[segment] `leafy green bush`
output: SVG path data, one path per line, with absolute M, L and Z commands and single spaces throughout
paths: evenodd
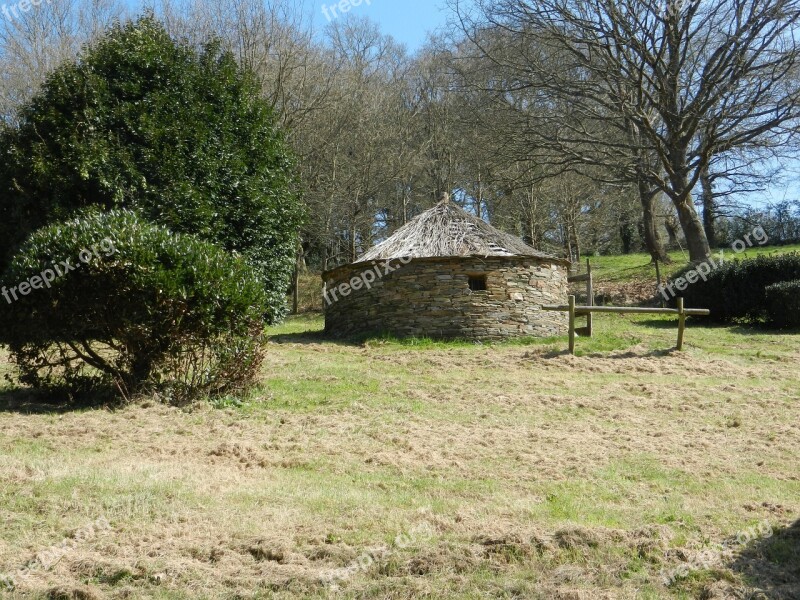
M 711 319 L 720 322 L 731 322 L 739 320 L 755 323 L 762 322 L 770 322 L 767 299 L 767 287 L 778 283 L 800 279 L 800 254 L 793 253 L 774 256 L 760 256 L 754 259 L 729 261 L 712 270 L 705 280 L 700 280 L 688 286 L 686 290 L 678 293 L 684 296 L 687 306 L 694 308 L 707 308 L 711 310 Z M 687 268 L 679 276 L 684 276 L 692 268 Z
M 779 327 L 788 327 L 795 328 L 800 327 L 800 280 L 795 280 L 774 284 L 766 288 L 766 292 L 767 310 L 770 317 L 770 322 Z
M 210 43 L 199 51 L 187 42 L 175 41 L 151 14 L 133 22 L 118 24 L 84 51 L 76 63 L 64 64 L 47 77 L 40 92 L 19 112 L 19 125 L 0 132 L 0 272 L 28 236 L 40 227 L 66 219 L 85 206 L 132 209 L 177 233 L 188 233 L 245 256 L 262 276 L 268 300 L 267 320 L 279 319 L 286 311 L 285 297 L 293 268 L 301 212 L 293 178 L 293 159 L 254 74 L 238 66 L 232 54 L 222 51 L 218 43 Z
M 2 277 L 0 328 L 24 383 L 39 387 L 66 387 L 73 392 L 110 383 L 126 396 L 146 390 L 163 391 L 179 402 L 201 395 L 217 395 L 241 390 L 253 382 L 262 358 L 261 347 L 266 296 L 255 272 L 241 257 L 231 255 L 213 245 L 147 222 L 129 210 L 113 210 L 107 213 L 91 210 L 70 221 L 47 227 L 31 235 Z

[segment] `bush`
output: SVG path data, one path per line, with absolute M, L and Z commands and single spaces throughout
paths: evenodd
M 771 323 L 779 327 L 787 327 L 796 328 L 800 327 L 800 280 L 795 280 L 774 284 L 766 288 L 766 294 L 767 308 Z
M 800 254 L 792 253 L 775 256 L 760 256 L 754 259 L 727 262 L 712 270 L 706 281 L 700 280 L 688 287 L 682 294 L 688 307 L 697 308 L 707 308 L 711 310 L 711 319 L 720 322 L 744 321 L 753 323 L 770 322 L 767 299 L 767 288 L 778 283 L 800 279 Z M 678 276 L 683 276 L 692 268 L 687 268 Z
M 150 224 L 131 211 L 115 210 L 105 213 L 94 211 L 82 213 L 78 218 L 39 230 L 28 239 L 3 276 L 0 327 L 24 383 L 39 387 L 64 387 L 71 391 L 96 389 L 98 384 L 113 384 L 125 397 L 140 391 L 163 391 L 176 401 L 240 391 L 252 382 L 260 365 L 265 297 L 264 290 L 252 268 L 241 257 L 233 256 L 209 243 Z
M 0 132 L 0 272 L 30 233 L 44 226 L 67 219 L 86 206 L 132 209 L 177 233 L 188 233 L 245 256 L 262 278 L 268 298 L 267 320 L 281 319 L 286 310 L 285 296 L 294 266 L 301 211 L 293 178 L 293 159 L 254 74 L 238 65 L 233 55 L 212 42 L 200 50 L 187 42 L 175 41 L 151 14 L 132 22 L 118 24 L 87 48 L 75 63 L 65 63 L 47 77 L 40 90 L 18 115 L 19 125 Z

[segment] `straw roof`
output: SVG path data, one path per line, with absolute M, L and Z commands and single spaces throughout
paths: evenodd
M 521 239 L 498 230 L 481 219 L 471 215 L 445 197 L 441 202 L 431 209 L 421 214 L 399 229 L 389 238 L 371 249 L 359 258 L 356 263 L 404 258 L 461 257 L 532 257 L 559 260 L 554 257 L 538 251 L 524 243 Z

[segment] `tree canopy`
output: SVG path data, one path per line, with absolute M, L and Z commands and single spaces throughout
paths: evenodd
M 196 49 L 186 41 L 176 41 L 151 13 L 133 21 L 117 24 L 83 51 L 76 61 L 61 65 L 47 77 L 40 91 L 19 112 L 18 124 L 6 126 L 0 135 L 0 258 L 5 264 L 30 233 L 88 206 L 131 209 L 177 233 L 189 233 L 244 255 L 263 278 L 271 308 L 267 316 L 272 319 L 282 316 L 302 212 L 294 188 L 292 155 L 276 126 L 270 106 L 260 97 L 261 83 L 215 40 Z

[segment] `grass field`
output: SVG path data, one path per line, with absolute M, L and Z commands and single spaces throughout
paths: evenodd
M 4 598 L 532 598 L 553 599 L 640 598 L 800 598 L 800 334 L 690 325 L 687 352 L 674 354 L 675 323 L 661 318 L 600 315 L 595 339 L 578 341 L 579 357 L 564 355 L 565 338 L 494 345 L 378 340 L 352 346 L 320 338 L 321 317 L 310 314 L 273 329 L 262 384 L 250 397 L 177 410 L 145 398 L 126 408 L 56 409 L 8 383 L 0 398 L 0 572 L 17 580 L 17 591 L 0 592 Z
M 590 260 L 598 280 L 602 282 L 629 282 L 641 280 L 655 281 L 655 269 L 651 262 L 649 254 L 638 253 L 625 255 L 585 257 L 583 261 L 584 266 L 586 258 Z M 731 249 L 724 249 L 725 260 L 750 259 L 765 255 L 784 254 L 794 252 L 800 252 L 800 245 L 774 246 L 761 246 L 755 245 L 738 254 Z M 669 277 L 685 267 L 689 260 L 688 252 L 680 251 L 673 251 L 668 253 L 673 262 L 669 265 L 662 265 L 662 276 Z M 723 250 L 717 250 L 713 254 L 716 259 Z

